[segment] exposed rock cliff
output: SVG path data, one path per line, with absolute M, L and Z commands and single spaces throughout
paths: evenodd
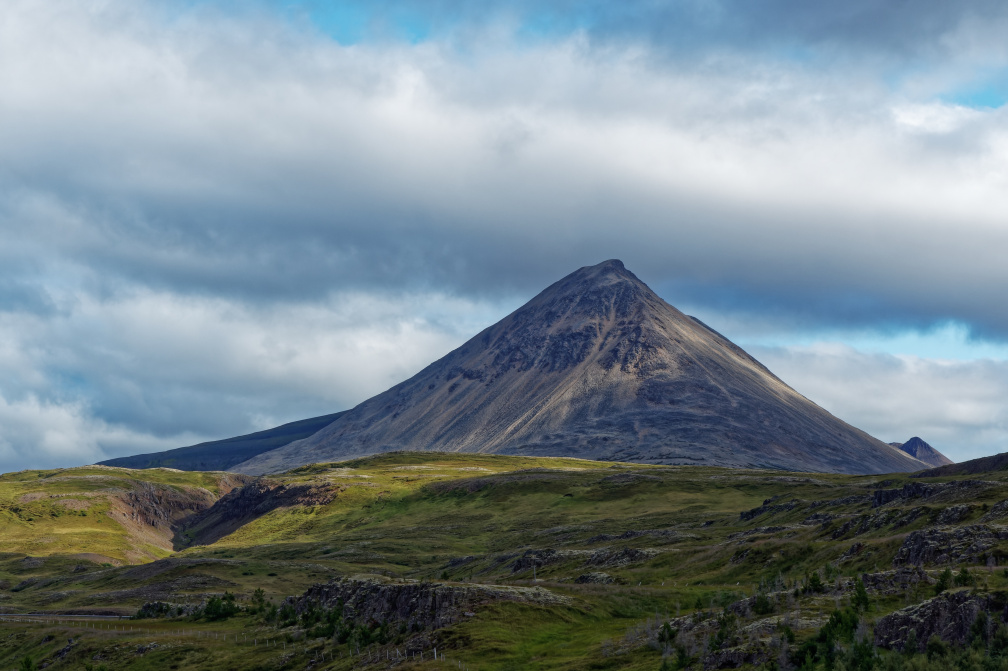
M 361 624 L 388 622 L 398 625 L 403 623 L 411 630 L 435 629 L 448 626 L 477 612 L 483 605 L 496 601 L 517 601 L 544 605 L 567 604 L 567 599 L 540 587 L 497 586 L 474 584 L 463 585 L 438 583 L 397 583 L 372 580 L 342 579 L 312 586 L 301 597 L 291 597 L 287 600 L 300 614 L 313 605 L 330 608 L 342 607 L 342 618 Z
M 960 645 L 966 642 L 971 628 L 979 613 L 988 608 L 987 597 L 964 591 L 947 592 L 921 603 L 894 612 L 879 619 L 875 627 L 875 644 L 883 648 L 902 650 L 910 631 L 914 629 L 919 653 L 932 635 L 938 635 L 944 642 Z

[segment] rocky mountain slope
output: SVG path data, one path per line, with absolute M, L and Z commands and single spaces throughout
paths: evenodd
M 672 464 L 693 464 L 852 473 L 868 473 L 922 470 L 925 464 L 839 420 L 786 385 L 752 357 L 712 329 L 667 304 L 617 260 L 580 269 L 551 286 L 521 308 L 406 381 L 358 405 L 315 434 L 232 466 L 233 471 L 254 474 L 282 471 L 300 465 L 399 450 L 465 452 L 562 456 Z
M 932 467 L 939 467 L 955 463 L 916 435 L 903 444 L 897 445 L 900 450 Z
M 307 437 L 336 420 L 342 413 L 328 415 L 291 422 L 277 427 L 245 435 L 159 452 L 116 458 L 101 462 L 100 465 L 138 469 L 165 467 L 191 471 L 210 471 L 223 470 L 249 459 L 260 453 L 278 448 L 300 439 Z

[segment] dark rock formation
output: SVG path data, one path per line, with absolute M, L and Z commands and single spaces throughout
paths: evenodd
M 302 464 L 333 461 L 395 450 L 499 453 L 664 463 L 776 468 L 791 470 L 871 473 L 922 470 L 925 464 L 843 422 L 791 389 L 752 357 L 709 327 L 669 306 L 617 260 L 578 270 L 545 290 L 526 305 L 406 381 L 358 405 L 315 434 L 232 467 L 235 471 L 257 474 L 282 471 Z
M 900 594 L 919 585 L 930 585 L 936 582 L 919 566 L 905 566 L 892 571 L 862 574 L 862 581 L 868 591 L 885 595 Z
M 968 517 L 972 512 L 974 507 L 968 504 L 961 504 L 948 507 L 941 511 L 937 520 L 938 524 L 949 525 L 958 524 Z
M 651 549 L 629 548 L 613 549 L 615 548 L 604 548 L 592 552 L 587 561 L 587 566 L 600 567 L 617 567 L 646 561 L 659 553 L 655 550 Z
M 799 505 L 800 501 L 797 499 L 793 499 L 785 503 L 779 504 L 773 504 L 782 497 L 773 497 L 765 500 L 761 506 L 740 513 L 740 521 L 748 521 L 765 514 L 770 513 L 789 512 Z
M 137 619 L 150 619 L 166 617 L 188 616 L 193 614 L 200 610 L 201 606 L 193 604 L 181 604 L 162 601 L 145 602 L 134 616 Z
M 411 630 L 435 629 L 448 626 L 479 610 L 483 605 L 496 601 L 515 601 L 543 605 L 567 604 L 567 599 L 540 587 L 509 587 L 470 584 L 462 585 L 435 583 L 396 583 L 373 580 L 343 579 L 312 586 L 301 597 L 290 597 L 284 602 L 291 604 L 299 615 L 311 607 L 342 608 L 342 618 L 360 624 L 388 622 L 397 625 L 404 625 Z
M 913 482 L 905 484 L 902 488 L 877 490 L 872 494 L 872 507 L 876 508 L 894 502 L 904 502 L 916 499 L 949 501 L 958 500 L 973 500 L 980 494 L 994 486 L 998 486 L 998 483 L 976 480 L 966 480 L 958 482 L 938 483 L 929 483 Z
M 983 522 L 989 522 L 997 520 L 1002 520 L 1008 517 L 1008 500 L 1003 500 L 991 507 L 983 516 L 980 521 Z
M 951 592 L 947 592 L 921 603 L 894 612 L 879 619 L 875 627 L 875 645 L 889 649 L 902 650 L 910 630 L 915 630 L 919 651 L 923 651 L 924 647 L 931 636 L 936 635 L 949 644 L 962 645 L 966 642 L 970 629 L 980 612 L 987 609 L 986 597 L 971 594 L 966 590 Z
M 968 564 L 985 563 L 998 541 L 1008 540 L 1008 529 L 983 525 L 971 525 L 963 527 L 948 529 L 929 529 L 911 532 L 906 538 L 893 559 L 893 566 L 936 564 Z
M 836 540 L 849 536 L 854 537 L 887 527 L 897 530 L 910 524 L 921 516 L 930 513 L 928 508 L 919 506 L 909 510 L 899 509 L 891 509 L 869 514 L 859 515 L 850 519 L 831 533 L 831 539 Z
M 580 575 L 574 581 L 579 584 L 611 584 L 615 582 L 614 578 L 608 574 L 601 572 L 591 572 Z

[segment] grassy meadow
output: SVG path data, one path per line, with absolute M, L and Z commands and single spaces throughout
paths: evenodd
M 671 648 L 656 643 L 661 622 L 720 621 L 741 600 L 770 593 L 770 611 L 740 616 L 733 637 L 756 644 L 793 632 L 796 645 L 817 632 L 833 611 L 850 603 L 855 576 L 887 574 L 908 533 L 934 527 L 947 509 L 955 507 L 958 528 L 977 523 L 1008 496 L 1004 473 L 941 480 L 967 483 L 918 498 L 872 507 L 872 493 L 922 481 L 908 476 L 852 476 L 476 455 L 402 453 L 300 468 L 270 479 L 332 494 L 328 504 L 279 506 L 213 543 L 199 544 L 198 526 L 186 531 L 186 512 L 217 498 L 236 484 L 227 474 L 91 468 L 0 475 L 0 613 L 46 613 L 64 623 L 0 622 L 0 669 L 15 668 L 27 656 L 52 668 L 348 668 L 660 669 Z M 253 602 L 257 588 L 266 604 L 279 605 L 314 584 L 353 576 L 389 583 L 537 585 L 562 598 L 559 603 L 488 602 L 471 616 L 444 629 L 399 633 L 365 647 L 366 658 L 334 637 L 311 636 L 312 627 L 268 618 Z M 234 594 L 241 611 L 226 620 L 212 622 L 187 616 L 118 622 L 134 630 L 97 629 L 64 620 L 71 614 L 133 615 L 143 603 L 157 601 L 196 606 L 224 593 Z M 899 591 L 873 590 L 865 622 L 933 595 L 929 584 Z M 978 559 L 972 567 L 974 591 L 1008 589 L 1005 573 Z M 147 501 L 172 503 L 162 529 L 145 529 L 141 489 Z M 438 648 L 450 661 L 389 659 L 410 647 Z M 1008 557 L 1001 540 L 985 556 Z M 823 590 L 807 590 L 812 575 Z

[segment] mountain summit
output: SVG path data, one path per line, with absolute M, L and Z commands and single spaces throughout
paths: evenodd
M 839 420 L 786 385 L 752 357 L 712 329 L 667 304 L 616 259 L 576 271 L 552 285 L 522 307 L 411 378 L 353 408 L 317 433 L 234 466 L 232 470 L 253 474 L 280 471 L 308 463 L 338 460 L 394 450 L 449 451 L 576 457 L 671 464 L 691 464 L 852 473 L 916 471 L 927 465 Z
M 921 461 L 931 467 L 939 467 L 955 463 L 925 441 L 920 438 L 915 436 L 905 443 L 898 445 L 898 449 Z

